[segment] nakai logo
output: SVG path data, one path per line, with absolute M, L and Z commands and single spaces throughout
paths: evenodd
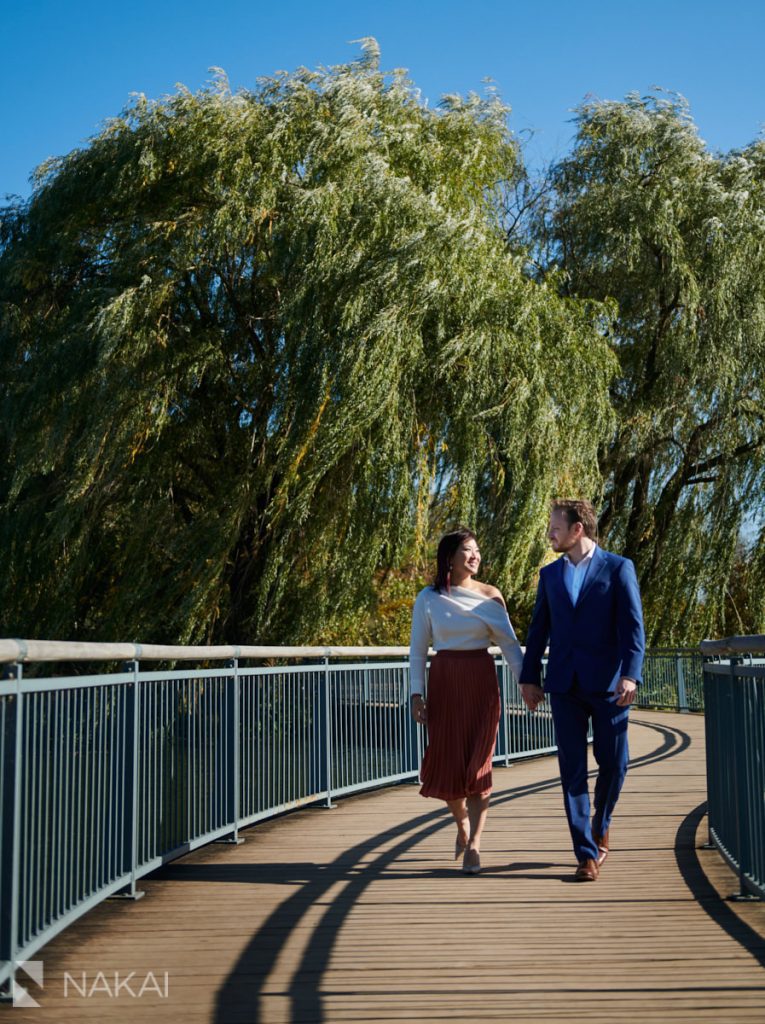
M 91 998 L 98 995 L 105 995 L 111 998 L 118 998 L 122 997 L 137 998 L 152 994 L 161 998 L 169 998 L 169 972 L 162 972 L 158 975 L 151 971 L 141 977 L 135 970 L 126 974 L 116 971 L 107 973 L 100 971 L 94 974 L 89 974 L 85 971 L 80 971 L 78 976 L 69 972 L 64 972 L 64 997 L 69 998 L 74 995 L 85 998 Z
M 13 962 L 15 970 L 20 971 L 27 975 L 39 988 L 43 988 L 44 974 L 43 961 L 30 960 Z M 28 1008 L 41 1006 L 31 995 L 26 988 L 14 978 L 12 985 L 12 1003 L 14 1007 Z

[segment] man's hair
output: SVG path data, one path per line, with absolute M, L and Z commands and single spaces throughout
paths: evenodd
M 554 499 L 550 511 L 562 513 L 565 517 L 570 527 L 577 523 L 581 523 L 586 536 L 593 541 L 597 541 L 598 535 L 597 515 L 591 501 L 576 499 Z

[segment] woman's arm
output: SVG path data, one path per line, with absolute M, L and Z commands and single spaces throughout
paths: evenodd
M 410 639 L 410 692 L 412 696 L 424 694 L 425 686 L 425 673 L 427 657 L 431 642 L 431 625 L 427 607 L 427 592 L 421 592 L 416 599 L 413 609 Z
M 491 641 L 502 650 L 503 655 L 515 677 L 516 682 L 519 678 L 523 661 L 523 652 L 508 615 L 504 599 L 498 588 L 483 583 L 482 588 L 484 593 L 491 601 L 488 617 L 489 632 Z

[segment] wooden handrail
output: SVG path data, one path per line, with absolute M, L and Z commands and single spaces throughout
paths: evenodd
M 119 642 L 112 643 L 19 639 L 0 639 L 0 663 L 20 662 L 24 663 L 68 661 L 219 661 L 234 659 L 283 659 L 379 657 L 408 658 L 409 646 L 367 646 L 193 645 L 168 645 Z M 705 655 L 765 654 L 765 635 L 734 636 L 716 640 L 703 640 L 697 647 Z M 499 648 L 491 647 L 489 653 L 500 654 Z
M 393 657 L 407 658 L 409 654 L 409 646 L 271 646 L 243 645 L 192 646 L 127 643 L 96 643 L 19 639 L 0 639 L 0 663 L 19 662 L 94 661 L 219 661 L 233 659 L 291 659 L 324 658 Z M 491 653 L 499 653 L 499 648 L 491 648 Z

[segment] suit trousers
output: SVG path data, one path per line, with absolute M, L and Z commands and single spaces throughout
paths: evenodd
M 616 705 L 616 695 L 587 693 L 576 683 L 567 693 L 548 693 L 558 748 L 558 756 L 565 808 L 577 861 L 598 857 L 598 850 L 592 835 L 593 830 L 601 836 L 607 831 L 625 778 L 629 756 L 627 733 L 630 708 Z M 590 801 L 588 785 L 588 766 L 587 735 L 590 719 L 593 731 L 593 753 L 599 768 L 594 790 L 594 813 L 590 824 Z

